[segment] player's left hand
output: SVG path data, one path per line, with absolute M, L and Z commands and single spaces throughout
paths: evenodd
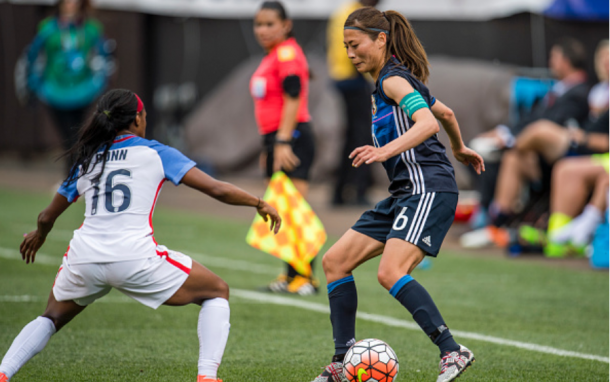
M 281 224 L 281 218 L 278 213 L 276 209 L 263 200 L 261 199 L 261 203 L 260 207 L 257 207 L 257 212 L 264 220 L 266 223 L 270 219 L 271 221 L 270 226 L 270 230 L 274 232 L 274 234 L 278 234 Z
M 35 262 L 35 257 L 37 252 L 44 243 L 46 238 L 39 234 L 38 229 L 25 235 L 24 239 L 20 246 L 20 252 L 22 255 L 22 259 L 26 261 L 27 264 Z
M 390 156 L 387 152 L 387 150 L 382 147 L 378 148 L 370 145 L 367 145 L 356 148 L 349 156 L 350 159 L 353 159 L 352 166 L 354 167 L 358 167 L 363 164 L 370 164 L 374 162 L 385 162 Z
M 475 170 L 478 175 L 485 171 L 485 167 L 483 158 L 477 153 L 473 150 L 469 148 L 463 145 L 458 149 L 452 149 L 455 158 L 463 164 L 467 166 L 472 165 Z

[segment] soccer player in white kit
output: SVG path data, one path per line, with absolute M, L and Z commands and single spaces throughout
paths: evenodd
M 73 171 L 60 188 L 50 204 L 38 217 L 38 229 L 26 235 L 20 249 L 26 263 L 34 262 L 36 253 L 43 244 L 55 221 L 79 196 L 86 198 L 85 222 L 74 234 L 57 275 L 44 314 L 28 324 L 15 339 L 0 365 L 0 382 L 6 382 L 30 359 L 44 348 L 50 337 L 93 302 L 105 295 L 113 288 L 154 309 L 162 305 L 180 306 L 193 303 L 201 306 L 197 330 L 200 343 L 197 382 L 219 381 L 217 373 L 229 334 L 229 288 L 222 279 L 189 257 L 158 244 L 153 235 L 152 217 L 156 201 L 163 184 L 167 179 L 176 185 L 182 183 L 228 204 L 253 206 L 266 221 L 270 220 L 270 229 L 277 233 L 282 222 L 276 210 L 264 201 L 231 184 L 216 180 L 194 167 L 195 163 L 175 149 L 144 138 L 146 127 L 146 111 L 140 97 L 128 90 L 119 89 L 109 91 L 100 100 L 92 119 L 81 129 L 78 142 L 67 154 L 74 154 L 77 159 Z

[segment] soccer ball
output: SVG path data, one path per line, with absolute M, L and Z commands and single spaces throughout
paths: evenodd
M 344 373 L 349 382 L 393 382 L 398 372 L 399 366 L 396 355 L 392 348 L 386 343 L 377 339 L 364 339 L 354 344 L 347 352 L 343 361 Z

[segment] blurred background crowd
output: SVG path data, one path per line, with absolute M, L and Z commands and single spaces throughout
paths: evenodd
M 316 156 L 311 169 L 311 182 L 333 184 L 327 200 L 329 208 L 354 205 L 372 207 L 371 187 L 387 187 L 381 165 L 353 169 L 346 155 L 356 147 L 370 143 L 371 84 L 347 63 L 340 34 L 346 15 L 362 5 L 400 11 L 411 21 L 428 54 L 432 65 L 429 89 L 455 111 L 465 140 L 485 157 L 487 170 L 480 178 L 455 162 L 458 185 L 463 192 L 455 220 L 471 227 L 458 241 L 466 248 L 490 246 L 504 247 L 511 256 L 535 252 L 549 257 L 590 256 L 593 267 L 608 268 L 608 1 L 592 0 L 530 0 L 524 1 L 474 0 L 467 3 L 449 0 L 321 1 L 284 0 L 288 15 L 293 21 L 293 34 L 305 53 L 310 70 L 309 107 L 316 144 Z M 99 0 L 92 3 L 85 0 L 0 0 L 0 157 L 12 156 L 24 161 L 35 160 L 72 145 L 76 129 L 88 115 L 94 102 L 107 88 L 127 88 L 139 93 L 148 107 L 148 137 L 179 148 L 208 173 L 218 176 L 259 177 L 263 174 L 258 161 L 261 150 L 249 81 L 265 54 L 253 32 L 253 17 L 262 2 L 257 0 L 200 0 L 183 3 L 170 0 Z

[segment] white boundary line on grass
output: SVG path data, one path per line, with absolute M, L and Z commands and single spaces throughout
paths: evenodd
M 469 332 L 451 329 L 452 334 L 461 338 L 465 338 L 507 346 L 510 346 L 533 351 L 560 356 L 579 358 L 607 363 L 610 363 L 609 358 L 601 356 L 575 352 L 529 343 L 511 340 Z M 285 297 L 245 290 L 231 289 L 231 296 L 257 301 L 263 303 L 295 307 L 307 310 L 323 313 L 330 313 L 329 307 L 322 304 L 299 300 L 293 298 Z M 421 330 L 417 324 L 403 320 L 380 315 L 362 312 L 357 312 L 357 318 L 366 321 L 382 324 L 387 326 L 396 327 L 413 330 Z
M 564 350 L 552 347 L 494 337 L 472 332 L 451 329 L 453 335 L 460 337 L 533 351 L 547 354 L 597 361 L 610 364 L 610 359 L 606 357 Z M 330 313 L 328 305 L 264 293 L 231 288 L 231 296 L 262 303 L 293 307 L 326 314 Z M 274 267 L 241 260 L 235 260 L 194 253 L 186 252 L 190 256 L 201 259 L 209 265 L 228 269 L 252 272 L 260 274 L 277 274 Z M 417 324 L 396 318 L 363 312 L 357 312 L 357 318 L 362 320 L 381 324 L 392 327 L 397 327 L 412 330 L 421 330 Z M 46 298 L 25 295 L 21 296 L 0 296 L 0 302 L 33 302 L 46 301 Z M 36 257 L 36 263 L 59 266 L 61 259 L 40 253 Z M 14 260 L 22 258 L 18 251 L 0 247 L 0 257 Z M 126 297 L 106 297 L 98 301 L 109 303 L 123 303 L 134 301 Z

